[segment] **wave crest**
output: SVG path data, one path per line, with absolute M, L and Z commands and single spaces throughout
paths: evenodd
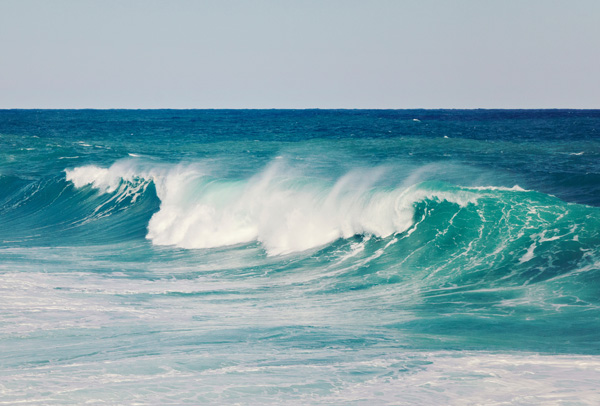
M 197 165 L 149 166 L 140 161 L 128 159 L 116 163 L 109 167 L 87 166 L 66 170 L 66 178 L 77 187 L 90 185 L 105 194 L 118 191 L 122 182 L 135 183 L 153 181 L 157 195 L 161 202 L 159 211 L 154 214 L 148 224 L 147 238 L 157 245 L 173 245 L 184 248 L 209 248 L 258 241 L 262 243 L 269 255 L 279 255 L 315 248 L 339 239 L 361 234 L 385 237 L 408 230 L 413 224 L 415 203 L 424 199 L 445 200 L 463 206 L 477 201 L 477 194 L 465 190 L 448 192 L 432 190 L 414 185 L 383 188 L 377 183 L 385 174 L 384 169 L 378 168 L 350 172 L 333 182 L 320 179 L 309 178 L 287 166 L 284 161 L 278 159 L 261 172 L 245 180 L 218 179 Z

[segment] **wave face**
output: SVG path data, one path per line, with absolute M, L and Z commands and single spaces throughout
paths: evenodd
M 13 111 L 0 113 L 0 360 L 4 368 L 0 388 L 4 402 L 56 403 L 329 404 L 403 404 L 598 403 L 597 385 L 600 357 L 600 158 L 600 113 L 576 111 L 247 111 Z

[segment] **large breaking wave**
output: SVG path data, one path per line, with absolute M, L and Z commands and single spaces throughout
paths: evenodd
M 130 196 L 133 203 L 151 181 L 155 187 L 161 208 L 149 220 L 147 238 L 157 245 L 174 245 L 184 248 L 207 248 L 258 241 L 262 243 L 269 254 L 275 255 L 306 250 L 356 235 L 370 235 L 384 238 L 393 234 L 407 232 L 415 223 L 415 204 L 426 200 L 451 203 L 458 208 L 477 203 L 483 192 L 494 189 L 436 188 L 431 184 L 399 185 L 393 188 L 379 186 L 380 180 L 386 174 L 383 168 L 375 168 L 352 171 L 332 182 L 307 178 L 278 159 L 262 171 L 245 180 L 218 179 L 201 165 L 149 166 L 134 160 L 123 160 L 107 168 L 90 165 L 66 170 L 66 179 L 79 188 L 89 185 L 103 193 L 117 193 L 117 201 Z
M 600 214 L 597 208 L 564 202 L 557 198 L 534 191 L 527 191 L 515 186 L 510 188 L 482 186 L 462 187 L 432 180 L 421 181 L 415 176 L 389 182 L 391 168 L 356 169 L 334 179 L 313 177 L 277 158 L 264 169 L 246 178 L 222 177 L 208 164 L 159 165 L 128 158 L 107 167 L 89 165 L 66 170 L 66 179 L 83 192 L 88 190 L 107 197 L 94 212 L 110 217 L 110 205 L 119 203 L 121 222 L 128 211 L 153 194 L 159 199 L 158 207 L 146 214 L 145 235 L 154 245 L 170 245 L 188 249 L 222 247 L 258 241 L 270 256 L 303 251 L 325 246 L 338 240 L 360 236 L 384 241 L 388 261 L 410 267 L 415 272 L 424 271 L 428 278 L 435 274 L 438 285 L 465 285 L 474 279 L 492 284 L 525 284 L 597 268 L 600 224 Z

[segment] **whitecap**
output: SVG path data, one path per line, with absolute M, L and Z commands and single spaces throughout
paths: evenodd
M 348 238 L 358 234 L 371 235 L 383 238 L 407 231 L 413 224 L 414 204 L 425 199 L 450 202 L 463 206 L 477 203 L 477 194 L 464 190 L 447 191 L 433 190 L 412 185 L 388 189 L 376 188 L 377 181 L 384 175 L 384 169 L 378 168 L 350 172 L 331 183 L 307 178 L 289 167 L 284 159 L 280 158 L 248 180 L 233 180 L 215 179 L 207 175 L 207 171 L 198 165 L 152 166 L 133 159 L 121 160 L 107 168 L 90 165 L 66 170 L 66 178 L 78 187 L 89 185 L 104 193 L 115 192 L 123 182 L 153 181 L 161 207 L 149 221 L 147 238 L 157 245 L 173 245 L 183 248 L 210 248 L 259 241 L 270 255 L 278 255 L 307 250 L 330 243 L 340 238 Z

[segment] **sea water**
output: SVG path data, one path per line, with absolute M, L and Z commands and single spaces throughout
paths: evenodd
M 600 404 L 600 111 L 543 110 L 539 111 L 448 110 L 352 111 L 214 110 L 92 111 L 0 110 L 0 404 L 294 404 L 299 405 Z

